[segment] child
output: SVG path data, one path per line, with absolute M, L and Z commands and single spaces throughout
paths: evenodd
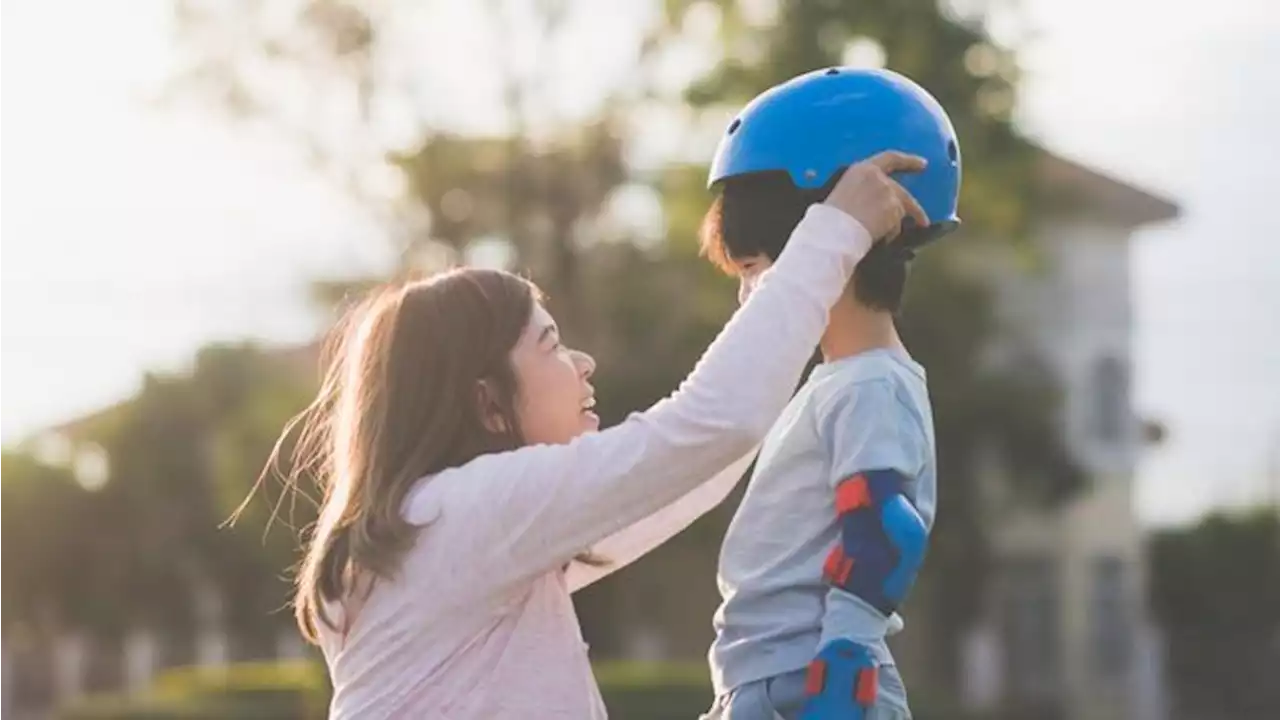
M 901 179 L 933 222 L 923 225 L 906 223 L 901 237 L 873 249 L 858 267 L 844 296 L 833 306 L 820 346 L 824 361 L 799 390 L 764 441 L 750 485 L 724 540 L 718 573 L 723 602 L 715 617 L 716 638 L 709 655 L 717 699 L 707 718 L 743 720 L 909 717 L 906 693 L 884 638 L 903 626 L 895 612 L 918 573 L 934 514 L 936 474 L 932 420 L 924 370 L 906 353 L 892 320 L 901 303 L 908 263 L 916 248 L 955 227 L 959 169 L 958 147 L 949 121 L 938 104 L 913 82 L 891 72 L 841 69 L 809 73 L 762 94 L 732 123 L 713 164 L 711 182 L 723 190 L 703 224 L 702 250 L 717 265 L 739 277 L 742 301 L 780 253 L 808 206 L 825 198 L 837 170 L 874 153 L 880 145 L 900 147 L 929 161 L 925 172 Z

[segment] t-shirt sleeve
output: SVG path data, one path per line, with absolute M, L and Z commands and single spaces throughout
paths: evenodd
M 908 477 L 915 477 L 922 471 L 926 461 L 925 440 L 919 424 L 897 396 L 892 384 L 886 380 L 870 380 L 853 383 L 839 389 L 819 410 L 817 421 L 820 442 L 829 461 L 828 481 L 833 488 L 854 475 L 871 470 L 894 470 Z

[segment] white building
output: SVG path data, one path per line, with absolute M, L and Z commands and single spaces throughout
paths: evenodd
M 1133 318 L 1131 284 L 1130 237 L 1138 228 L 1175 219 L 1180 211 L 1173 203 L 1047 152 L 1039 158 L 1038 175 L 1054 208 L 1040 221 L 1033 241 L 1046 260 L 1031 269 L 1007 252 L 982 259 L 996 272 L 1001 319 L 1023 336 L 1058 379 L 1064 395 L 1061 422 L 1069 446 L 1089 478 L 1088 488 L 1065 507 L 1050 512 L 1018 511 L 1003 515 L 994 531 L 998 571 L 983 620 L 965 651 L 964 684 L 971 704 L 980 708 L 1003 707 L 1017 717 L 1074 720 L 1121 718 L 1161 719 L 1164 715 L 1159 643 L 1145 610 L 1145 566 L 1141 533 L 1133 508 L 1135 468 L 1148 436 L 1148 425 L 1134 414 L 1131 395 Z

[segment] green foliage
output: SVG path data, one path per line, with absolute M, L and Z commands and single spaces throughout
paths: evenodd
M 189 703 L 133 698 L 120 695 L 91 696 L 58 711 L 55 716 L 59 720 L 214 720 L 221 717 L 221 708 Z
M 18 623 L 32 623 L 48 612 L 50 601 L 63 603 L 65 615 L 78 620 L 87 620 L 90 608 L 87 599 L 91 586 L 82 561 L 91 548 L 91 538 L 87 533 L 68 532 L 69 528 L 92 527 L 95 520 L 90 493 L 78 484 L 70 468 L 48 465 L 27 454 L 5 451 L 2 458 L 0 494 L 0 529 L 3 545 L 12 548 L 3 565 L 3 624 L 6 633 Z
M 615 720 L 659 720 L 697 717 L 711 706 L 713 695 L 705 663 L 660 663 L 617 662 L 597 664 L 595 674 L 611 718 Z
M 1280 717 L 1280 688 L 1275 681 L 1275 669 L 1280 666 L 1280 532 L 1280 516 L 1271 510 L 1240 516 L 1215 515 L 1190 528 L 1161 531 L 1150 543 L 1150 605 L 1165 635 L 1171 688 L 1181 717 Z
M 216 672 L 195 668 L 181 668 L 162 675 L 145 697 L 130 699 L 119 696 L 93 696 L 59 712 L 58 720 L 249 720 L 253 719 L 300 720 L 325 717 L 330 693 L 322 665 L 303 663 L 244 663 Z M 704 663 L 660 663 L 612 662 L 596 664 L 595 676 L 612 720 L 685 720 L 699 716 L 712 705 L 713 693 Z M 938 705 L 912 695 L 913 715 L 921 720 L 980 720 L 951 707 Z
M 266 627 L 280 620 L 271 614 L 287 600 L 286 584 L 275 580 L 291 562 L 297 539 L 283 525 L 264 542 L 262 535 L 271 508 L 264 498 L 249 507 L 244 528 L 220 529 L 220 525 L 254 485 L 277 434 L 288 418 L 302 408 L 313 391 L 314 377 L 278 357 L 252 346 L 212 347 L 201 351 L 189 376 L 148 377 L 139 396 L 110 413 L 110 421 L 77 430 L 70 444 L 103 446 L 111 466 L 106 486 L 93 492 L 77 485 L 71 470 L 44 466 L 22 452 L 4 454 L 4 539 L 30 550 L 5 565 L 5 625 L 61 623 L 116 635 L 136 623 L 173 631 L 191 625 L 193 584 L 214 583 L 237 598 L 226 609 L 239 627 Z M 299 508 L 297 523 L 309 522 L 308 508 Z
M 176 701 L 195 701 L 200 704 L 215 705 L 225 710 L 227 717 L 241 718 L 268 717 L 321 718 L 326 717 L 330 690 L 327 674 L 322 665 L 304 662 L 286 663 L 261 662 L 236 664 L 222 671 L 207 668 L 191 667 L 172 670 L 157 678 L 153 690 L 156 697 Z
M 322 665 L 307 662 L 281 663 L 237 663 L 222 669 L 190 667 L 174 669 L 162 674 L 143 697 L 130 699 L 112 695 L 91 697 L 62 710 L 60 720 L 182 720 L 223 718 L 227 720 L 285 719 L 298 720 L 326 718 L 330 692 L 326 671 Z

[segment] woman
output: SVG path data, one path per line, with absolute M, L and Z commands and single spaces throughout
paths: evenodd
M 321 646 L 334 684 L 331 717 L 598 718 L 605 714 L 571 602 L 571 592 L 656 546 L 724 496 L 721 490 L 709 501 L 698 487 L 752 450 L 781 410 L 822 332 L 829 310 L 874 238 L 893 237 L 907 214 L 928 223 L 918 205 L 888 174 L 922 169 L 920 159 L 890 152 L 849 169 L 824 204 L 812 207 L 779 259 L 674 395 L 615 427 L 596 433 L 591 357 L 563 346 L 554 323 L 529 282 L 495 271 L 462 270 L 377 293 L 352 314 L 321 395 L 295 422 L 305 422 L 295 468 L 321 475 L 325 499 L 299 573 L 295 606 L 302 633 Z

